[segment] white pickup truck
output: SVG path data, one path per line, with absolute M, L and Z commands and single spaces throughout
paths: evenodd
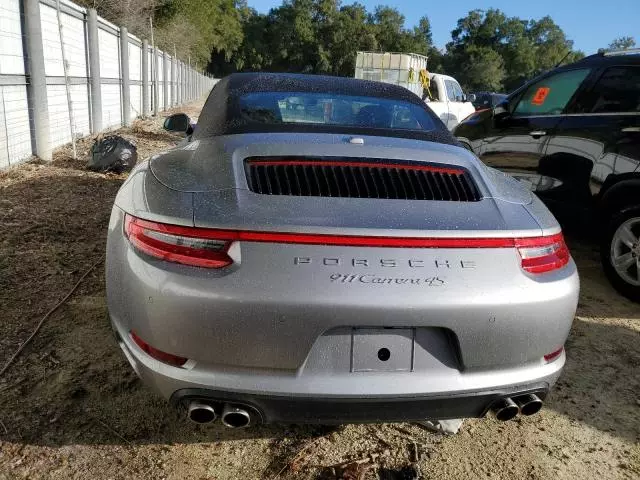
M 423 97 L 426 103 L 438 116 L 444 123 L 451 130 L 466 117 L 475 112 L 475 109 L 472 103 L 473 99 L 465 94 L 457 81 L 452 77 L 446 75 L 435 73 L 429 73 L 430 80 L 429 84 L 429 88 L 425 90 Z
M 384 82 L 402 86 L 423 98 L 427 104 L 451 130 L 461 121 L 476 110 L 471 103 L 474 98 L 467 98 L 457 81 L 452 77 L 427 71 L 427 56 L 411 53 L 375 52 L 366 52 L 358 51 L 356 61 L 355 78 Z M 427 73 L 429 81 L 429 88 L 424 88 L 427 83 Z

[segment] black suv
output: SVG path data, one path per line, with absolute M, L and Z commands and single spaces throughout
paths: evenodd
M 472 103 L 475 109 L 478 110 L 489 108 L 493 108 L 505 101 L 508 95 L 492 92 L 478 92 L 473 94 L 475 96 L 475 100 Z
M 616 289 L 633 300 L 640 301 L 640 50 L 621 52 L 600 53 L 543 74 L 514 92 L 501 104 L 492 109 L 476 112 L 455 128 L 454 133 L 465 146 L 474 152 L 488 165 L 499 169 L 526 183 L 549 207 L 562 223 L 580 218 L 601 237 L 601 257 L 606 274 Z

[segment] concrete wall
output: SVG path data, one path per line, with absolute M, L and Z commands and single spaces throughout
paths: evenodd
M 143 115 L 143 97 L 147 96 L 150 113 L 154 111 L 154 98 L 158 99 L 158 111 L 193 100 L 209 92 L 216 81 L 198 72 L 185 76 L 186 81 L 197 82 L 200 88 L 185 90 L 192 94 L 182 98 L 172 95 L 172 70 L 178 77 L 180 69 L 177 59 L 158 50 L 157 67 L 157 96 L 152 95 L 155 84 L 152 69 L 153 48 L 144 53 L 142 40 L 126 32 L 126 52 L 122 52 L 124 44 L 120 42 L 121 28 L 99 17 L 97 23 L 97 43 L 99 78 L 94 85 L 97 95 L 92 95 L 91 71 L 89 11 L 66 0 L 61 0 L 62 43 L 55 0 L 1 0 L 0 8 L 0 169 L 12 165 L 36 155 L 46 160 L 51 159 L 51 150 L 71 141 L 71 123 L 76 137 L 83 136 L 124 125 L 127 108 L 130 120 Z M 142 55 L 148 55 L 149 86 L 144 91 Z M 63 45 L 67 68 L 67 81 L 69 85 L 72 111 L 71 122 L 63 66 Z M 122 78 L 122 59 L 127 59 L 129 78 Z M 95 111 L 101 112 L 101 122 L 96 122 L 92 116 Z M 45 72 L 31 66 L 43 61 Z M 129 91 L 128 105 L 124 105 L 124 88 Z M 26 11 L 31 18 L 25 21 Z M 167 89 L 166 106 L 164 93 Z M 166 71 L 163 63 L 166 57 Z

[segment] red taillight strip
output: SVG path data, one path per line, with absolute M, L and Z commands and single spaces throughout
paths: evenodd
M 222 268 L 230 265 L 234 262 L 227 252 L 234 241 L 337 246 L 381 247 L 392 248 L 516 248 L 521 256 L 521 266 L 527 272 L 537 274 L 548 272 L 561 268 L 569 263 L 570 255 L 561 233 L 549 236 L 517 238 L 505 238 L 397 237 L 357 236 L 284 232 L 275 232 L 236 230 L 224 230 L 163 224 L 139 219 L 126 214 L 124 232 L 134 246 L 141 251 L 157 258 L 186 265 L 210 268 Z M 199 248 L 205 240 L 219 242 L 219 249 Z M 173 237 L 178 242 L 162 241 L 153 232 Z M 193 239 L 190 245 L 189 239 Z
M 430 237 L 405 237 L 361 236 L 259 231 L 237 230 L 228 230 L 170 225 L 152 222 L 127 216 L 136 225 L 144 229 L 148 229 L 169 234 L 204 239 L 277 243 L 320 245 L 405 248 L 504 248 L 548 245 L 562 241 L 562 234 L 542 237 L 509 238 L 493 237 L 484 238 Z
M 230 265 L 234 262 L 227 254 L 226 249 L 219 251 L 213 251 L 180 245 L 169 244 L 156 239 L 146 234 L 144 230 L 148 230 L 175 235 L 182 235 L 176 231 L 180 227 L 141 220 L 126 214 L 125 221 L 125 233 L 134 246 L 145 253 L 154 257 L 181 264 L 211 268 L 222 268 Z M 194 238 L 212 238 L 192 234 L 187 236 Z
M 285 159 L 283 160 L 250 160 L 246 163 L 251 166 L 309 166 L 332 167 L 353 167 L 376 168 L 389 168 L 406 170 L 427 171 L 438 173 L 444 173 L 461 175 L 465 173 L 465 169 L 446 167 L 442 167 L 427 165 L 420 165 L 383 162 L 385 163 L 346 161 L 326 161 Z

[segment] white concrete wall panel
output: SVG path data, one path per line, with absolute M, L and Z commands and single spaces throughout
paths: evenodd
M 0 85 L 0 169 L 19 162 L 31 156 L 33 146 L 25 80 L 25 63 L 20 12 L 20 0 L 0 0 L 0 75 L 16 75 L 15 83 L 4 81 L 4 85 Z M 64 73 L 57 12 L 52 6 L 40 3 L 41 24 L 47 86 L 47 104 L 50 122 L 49 128 L 51 147 L 55 148 L 71 141 L 71 132 L 66 88 L 63 81 Z M 87 75 L 86 31 L 83 19 L 61 11 L 61 19 L 68 74 L 72 78 L 70 88 L 72 104 L 74 129 L 78 137 L 90 134 L 90 111 Z M 122 118 L 119 39 L 117 33 L 119 27 L 99 18 L 98 39 L 99 43 L 103 124 L 105 129 L 120 127 Z M 130 80 L 135 83 L 130 84 L 130 105 L 123 107 L 130 109 L 132 118 L 142 115 L 142 96 L 146 93 L 152 106 L 153 96 L 151 89 L 144 93 L 141 83 L 142 77 L 142 54 L 148 55 L 149 81 L 153 82 L 152 70 L 153 50 L 145 52 L 135 42 L 135 37 L 131 36 L 128 45 Z M 158 51 L 157 65 L 159 79 L 158 90 L 159 109 L 164 108 L 164 92 L 167 88 L 169 106 L 175 102 L 171 88 L 170 66 L 165 80 L 162 52 Z M 87 11 L 67 0 L 61 0 L 62 4 L 82 14 Z M 183 72 L 178 69 L 178 80 Z
M 128 44 L 129 64 L 129 74 L 130 80 L 142 80 L 141 61 L 141 48 L 138 46 L 129 42 Z
M 101 78 L 120 78 L 119 47 L 119 37 L 108 31 L 102 29 L 99 25 L 98 31 L 100 63 L 100 70 Z
M 101 87 L 103 127 L 108 128 L 117 127 L 121 125 L 121 110 L 120 89 L 120 85 L 116 84 L 108 84 L 102 83 Z
M 0 169 L 16 163 L 30 157 L 32 151 L 30 127 L 28 110 L 26 86 L 22 85 L 14 86 L 0 86 Z
M 20 19 L 19 0 L 1 0 L 0 5 L 0 74 L 24 74 L 24 64 L 22 38 Z
M 61 15 L 62 31 L 69 76 L 85 77 L 87 71 L 85 45 L 85 38 L 83 21 L 62 12 Z M 64 77 L 62 58 L 62 54 L 56 9 L 40 3 L 44 59 L 45 57 L 45 71 L 47 76 Z
M 69 119 L 69 112 L 65 85 L 47 85 L 47 95 L 50 125 L 50 135 L 51 143 L 53 148 L 60 146 L 71 141 L 71 129 Z M 88 100 L 88 89 L 87 85 L 71 85 L 70 90 L 73 114 L 73 122 L 76 138 L 90 134 Z
M 142 85 L 130 85 L 130 115 L 132 119 L 133 119 L 142 115 Z

